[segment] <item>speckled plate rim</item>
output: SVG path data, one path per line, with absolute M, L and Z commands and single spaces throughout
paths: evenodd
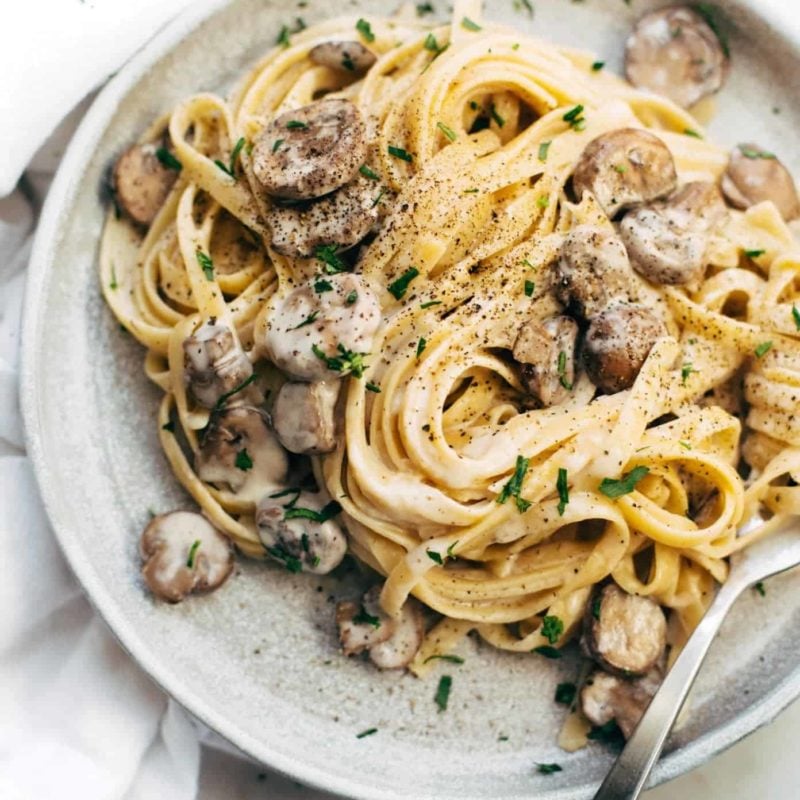
M 375 789 L 361 779 L 341 779 L 297 757 L 287 757 L 241 729 L 234 720 L 220 713 L 167 669 L 126 618 L 125 610 L 102 584 L 80 539 L 66 522 L 63 510 L 66 499 L 57 492 L 50 465 L 46 462 L 38 372 L 37 346 L 42 320 L 42 290 L 47 272 L 54 264 L 57 235 L 71 207 L 81 181 L 83 167 L 116 111 L 118 104 L 154 64 L 211 15 L 228 5 L 230 0 L 203 0 L 184 10 L 144 45 L 104 87 L 83 119 L 62 160 L 43 207 L 29 264 L 23 312 L 20 401 L 25 427 L 25 441 L 38 483 L 45 509 L 62 551 L 89 599 L 123 647 L 155 683 L 203 723 L 237 747 L 243 753 L 270 768 L 313 787 L 343 796 L 371 800 L 408 800 L 408 791 Z M 800 695 L 800 666 L 768 695 L 728 723 L 709 732 L 660 760 L 649 785 L 654 786 L 689 772 L 768 723 Z M 762 7 L 758 0 L 742 0 L 741 5 L 748 7 L 800 51 L 800 26 L 791 20 L 792 8 Z M 593 784 L 584 783 L 550 795 L 553 800 L 573 800 L 592 795 Z

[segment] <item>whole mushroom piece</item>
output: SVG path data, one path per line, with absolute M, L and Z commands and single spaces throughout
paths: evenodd
M 765 201 L 773 202 L 784 219 L 790 221 L 800 216 L 800 201 L 795 183 L 790 173 L 775 155 L 753 144 L 742 144 L 732 151 L 729 163 L 721 183 L 722 192 L 734 208 L 745 209 Z
M 586 191 L 592 192 L 610 220 L 620 211 L 642 203 L 647 203 L 672 193 L 677 184 L 677 173 L 672 155 L 665 143 L 655 135 L 642 129 L 624 128 L 604 134 L 591 141 L 584 150 L 574 170 L 572 180 L 574 192 L 580 201 Z
M 142 574 L 148 586 L 155 595 L 171 603 L 179 602 L 192 592 L 211 591 L 225 582 L 233 568 L 233 553 L 229 540 L 202 515 L 194 512 L 176 511 L 154 517 L 144 530 L 140 542 L 140 551 L 143 561 Z
M 178 172 L 165 166 L 158 158 L 158 145 L 152 144 L 135 145 L 126 150 L 118 159 L 113 170 L 113 182 L 116 201 L 123 212 L 134 222 L 144 226 L 150 225 L 163 205 L 177 178 Z
M 341 387 L 338 381 L 312 383 L 288 382 L 281 387 L 272 409 L 272 417 L 275 431 L 281 443 L 288 451 L 298 454 L 322 454 L 332 452 L 337 445 L 335 410 Z
M 330 41 L 315 46 L 309 53 L 310 59 L 316 64 L 340 71 L 349 72 L 355 74 L 362 74 L 368 71 L 377 61 L 376 55 L 359 41 Z

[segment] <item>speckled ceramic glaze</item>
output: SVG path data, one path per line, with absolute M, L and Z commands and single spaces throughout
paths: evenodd
M 309 22 L 324 18 L 334 4 L 313 0 L 303 9 L 269 0 L 242 0 L 231 4 L 199 3 L 161 33 L 115 77 L 95 102 L 67 152 L 44 211 L 29 274 L 22 396 L 32 456 L 50 519 L 72 566 L 95 605 L 130 653 L 155 680 L 195 715 L 254 758 L 297 779 L 348 796 L 363 798 L 542 798 L 563 800 L 589 797 L 613 758 L 598 744 L 568 756 L 554 744 L 563 712 L 552 700 L 557 682 L 575 678 L 579 663 L 572 654 L 559 661 L 502 654 L 471 640 L 463 647 L 464 666 L 445 664 L 436 671 L 454 676 L 449 708 L 441 714 L 433 700 L 439 674 L 423 682 L 407 675 L 386 674 L 338 654 L 332 604 L 349 591 L 346 583 L 291 575 L 275 567 L 243 561 L 222 591 L 172 607 L 152 601 L 139 577 L 137 539 L 149 512 L 189 506 L 158 448 L 155 419 L 158 395 L 142 373 L 143 350 L 121 331 L 101 299 L 97 279 L 98 244 L 102 226 L 101 181 L 114 156 L 154 118 L 188 93 L 223 89 L 273 43 L 282 24 L 301 14 Z M 790 576 L 770 584 L 766 598 L 747 597 L 735 608 L 698 681 L 690 714 L 655 773 L 656 782 L 677 776 L 765 723 L 800 693 L 800 581 Z M 724 3 L 739 30 L 732 40 L 735 66 L 711 131 L 726 144 L 752 139 L 781 154 L 797 174 L 800 165 L 795 133 L 800 127 L 800 99 L 792 85 L 800 71 L 797 43 L 787 40 L 777 19 L 766 19 L 753 1 Z M 613 68 L 620 68 L 623 41 L 635 16 L 655 4 L 638 0 L 629 8 L 619 0 L 537 0 L 535 21 L 514 10 L 511 0 L 488 3 L 487 15 L 566 44 L 594 49 Z M 537 775 L 534 762 L 560 762 L 564 771 L 550 776 Z M 375 0 L 347 5 L 374 14 L 387 8 Z M 355 734 L 375 726 L 379 733 L 360 740 Z

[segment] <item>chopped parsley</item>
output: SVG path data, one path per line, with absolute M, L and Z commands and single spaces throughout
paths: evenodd
M 175 431 L 175 423 L 172 421 L 170 421 L 161 426 L 162 430 L 169 431 L 167 432 L 174 433 Z
M 316 344 L 312 345 L 312 352 L 319 358 L 324 361 L 330 370 L 337 372 L 343 375 L 351 374 L 357 378 L 361 378 L 367 366 L 364 362 L 364 358 L 368 356 L 368 353 L 357 353 L 349 350 L 340 343 L 336 346 L 341 356 L 327 356 Z
M 557 368 L 560 385 L 568 391 L 573 389 L 573 383 L 568 381 L 566 376 L 567 368 L 567 353 L 564 351 L 560 351 L 558 357 Z
M 353 290 L 345 299 L 345 305 L 350 306 L 357 302 L 358 296 L 357 291 Z
M 753 585 L 754 592 L 755 591 L 762 597 L 766 597 L 766 592 L 763 581 L 760 581 Z
M 322 294 L 328 291 L 333 290 L 333 285 L 328 281 L 322 278 L 320 278 L 315 281 L 314 285 L 314 289 L 317 294 Z
M 448 558 L 455 558 L 457 557 L 454 552 L 455 547 L 459 544 L 459 540 L 454 541 L 447 549 L 446 553 Z
M 370 625 L 376 629 L 380 628 L 381 624 L 379 617 L 370 615 L 362 606 L 358 614 L 353 617 L 352 622 L 355 624 L 365 624 Z
M 757 150 L 745 145 L 739 145 L 739 149 L 743 156 L 750 159 L 776 159 L 776 155 L 770 152 Z
M 682 365 L 681 372 L 682 385 L 685 386 L 690 375 L 696 372 L 693 367 L 692 362 L 687 362 Z
M 355 738 L 360 739 L 373 735 L 378 732 L 378 728 L 369 728 L 357 734 Z
M 492 103 L 490 107 L 490 114 L 492 118 L 498 126 L 498 127 L 503 128 L 506 122 L 506 121 L 498 112 L 494 103 Z
M 535 291 L 535 283 L 527 279 L 524 283 L 524 292 L 527 297 L 532 297 Z
M 319 511 L 301 507 L 297 507 L 293 505 L 285 510 L 284 515 L 284 520 L 299 519 L 297 518 L 307 519 L 322 524 L 332 519 L 340 513 L 342 509 L 341 505 L 336 500 L 332 500 Z
M 290 30 L 287 25 L 283 25 L 279 34 L 276 40 L 276 44 L 286 48 L 290 47 Z
M 234 179 L 236 179 L 235 166 L 242 149 L 245 145 L 246 141 L 244 137 L 240 137 L 237 141 L 231 153 L 228 165 L 226 165 L 219 160 L 215 160 L 215 164 L 224 172 Z
M 226 393 L 221 396 L 215 405 L 212 411 L 212 415 L 224 406 L 228 399 L 242 391 L 257 379 L 257 375 L 253 373 L 239 385 L 229 392 Z
M 721 12 L 713 3 L 695 3 L 691 7 L 695 12 L 701 16 L 717 38 L 725 56 L 730 58 L 730 49 L 727 35 L 722 28 L 721 19 Z
M 297 330 L 304 327 L 312 324 L 317 318 L 320 312 L 317 310 L 309 314 L 301 323 L 288 330 Z
M 505 504 L 510 497 L 514 497 L 517 509 L 522 514 L 530 508 L 531 502 L 521 497 L 522 486 L 529 468 L 530 460 L 518 454 L 516 461 L 515 470 L 511 478 L 504 486 L 496 499 L 497 504 Z
M 696 130 L 689 128 L 685 128 L 683 133 L 688 136 L 699 139 L 702 139 L 702 137 Z
M 421 309 L 425 310 L 434 306 L 442 304 L 442 301 L 432 300 L 421 304 Z
M 447 45 L 443 47 L 439 45 L 438 41 L 433 33 L 429 33 L 426 38 L 423 45 L 425 49 L 433 53 L 437 56 L 439 55 L 447 49 Z
M 569 706 L 574 702 L 577 692 L 577 688 L 576 684 L 569 682 L 559 683 L 556 689 L 555 696 L 554 698 L 556 703 L 563 705 Z
M 402 299 L 406 293 L 410 284 L 415 278 L 419 276 L 419 270 L 415 267 L 411 267 L 404 273 L 387 287 L 389 292 L 398 300 Z
M 755 354 L 758 358 L 762 358 L 773 346 L 773 341 L 767 341 L 758 345 L 755 350 Z
M 327 274 L 335 274 L 349 270 L 348 266 L 344 260 L 338 255 L 339 246 L 335 244 L 329 245 L 321 245 L 317 247 L 314 254 L 317 259 L 325 264 L 325 270 Z
M 541 633 L 548 641 L 552 645 L 556 644 L 564 631 L 564 623 L 559 617 L 546 615 L 543 620 L 541 628 Z
M 373 393 L 381 393 L 381 390 L 379 386 L 371 382 L 367 382 L 365 388 L 369 391 Z
M 166 168 L 179 172 L 182 170 L 182 163 L 167 149 L 163 147 L 159 147 L 156 151 L 156 156 L 159 162 Z
M 284 142 L 286 140 L 282 139 L 277 139 L 274 143 L 272 149 L 272 153 L 276 153 Z
M 286 124 L 286 128 L 290 130 L 306 130 L 310 127 L 308 124 L 302 121 L 298 120 L 289 120 Z
M 418 4 L 416 6 L 416 12 L 419 17 L 423 16 L 427 14 L 434 14 L 435 10 L 434 6 L 429 2 Z
M 237 452 L 235 459 L 235 467 L 240 470 L 246 472 L 253 468 L 254 463 L 246 448 L 241 449 L 243 450 Z
M 565 122 L 568 122 L 571 128 L 577 131 L 581 131 L 585 129 L 586 125 L 585 119 L 582 115 L 584 111 L 584 105 L 578 104 L 569 111 L 564 114 L 562 118 Z
M 549 645 L 545 645 L 534 648 L 532 651 L 546 658 L 553 660 L 560 659 L 562 655 L 561 651 Z
M 624 738 L 616 720 L 612 720 L 601 726 L 596 726 L 588 733 L 587 738 L 593 741 L 597 741 L 609 744 L 624 744 Z
M 615 499 L 630 493 L 634 491 L 636 484 L 646 476 L 650 471 L 648 467 L 642 466 L 638 466 L 626 474 L 620 479 L 616 479 L 604 478 L 599 485 L 599 489 L 601 493 L 610 498 Z
M 420 337 L 420 338 L 417 344 L 416 353 L 416 358 L 419 359 L 419 358 L 427 347 L 427 341 L 424 337 Z
M 381 201 L 387 190 L 384 188 L 382 188 L 378 195 L 372 204 L 372 208 L 376 207 Z
M 204 273 L 207 280 L 210 281 L 214 280 L 214 265 L 212 260 L 209 255 L 198 249 L 196 252 L 196 257 L 198 262 Z
M 458 137 L 455 131 L 451 128 L 442 122 L 437 122 L 437 128 L 452 142 L 456 141 Z
M 615 164 L 614 169 L 618 174 L 623 174 L 628 171 L 627 170 L 627 166 L 623 165 L 616 165 Z
M 756 249 L 752 250 L 745 250 L 745 256 L 752 259 L 758 258 L 766 253 L 766 249 Z
M 562 771 L 562 767 L 556 763 L 537 763 L 537 771 L 541 774 L 548 775 Z
M 792 311 L 792 315 L 796 328 L 796 329 L 800 331 L 800 310 L 793 304 Z
M 592 609 L 591 607 L 592 616 L 596 621 L 600 621 L 601 615 L 602 597 L 598 593 L 594 598 L 592 602 Z
M 109 289 L 114 290 L 118 289 L 119 286 L 116 274 L 114 262 L 112 260 L 111 265 L 111 279 L 109 285 Z
M 198 539 L 194 541 L 189 550 L 187 559 L 186 564 L 187 568 L 192 569 L 194 568 L 196 561 L 196 554 L 201 545 L 201 540 Z
M 434 562 L 439 565 L 444 565 L 444 560 L 441 555 L 441 554 L 433 550 L 427 549 L 426 552 L 427 556 Z
M 514 8 L 517 10 L 525 10 L 531 18 L 534 14 L 534 9 L 532 3 L 528 0 L 514 0 Z
M 549 207 L 550 203 L 549 196 L 543 195 L 538 198 L 536 203 L 538 208 L 543 210 Z
M 595 72 L 602 71 L 605 66 L 605 61 L 595 61 L 591 66 L 591 70 Z
M 552 141 L 546 141 L 540 143 L 538 150 L 538 157 L 540 162 L 544 163 L 547 161 L 549 149 L 552 144 Z
M 434 700 L 440 711 L 445 711 L 448 705 L 449 697 L 452 685 L 452 677 L 448 675 L 443 675 L 440 679 L 435 695 Z
M 466 30 L 474 32 L 481 31 L 482 27 L 475 22 L 466 16 L 462 18 L 461 25 Z
M 342 66 L 346 69 L 350 71 L 355 71 L 355 64 L 350 56 L 345 55 L 342 60 Z
M 389 144 L 388 149 L 389 154 L 397 158 L 410 163 L 413 161 L 413 156 L 406 151 L 405 149 L 390 145 Z
M 369 167 L 368 165 L 364 164 L 359 169 L 360 174 L 370 179 L 376 181 L 380 180 L 380 176 Z
M 267 550 L 268 554 L 276 560 L 280 561 L 289 572 L 296 574 L 302 572 L 302 563 L 299 558 L 289 553 L 280 546 L 268 547 Z
M 692 446 L 690 442 L 683 440 L 679 440 L 679 445 L 685 449 L 687 450 L 691 450 Z
M 464 658 L 456 655 L 446 654 L 434 654 L 425 659 L 424 664 L 425 664 L 433 660 L 441 660 L 460 665 L 464 663 Z
M 557 483 L 556 485 L 559 497 L 559 501 L 557 509 L 560 516 L 562 517 L 569 502 L 568 473 L 565 468 L 559 468 L 558 472 Z
M 375 41 L 376 37 L 372 30 L 371 25 L 367 20 L 360 18 L 355 25 L 356 29 L 364 39 L 366 42 L 371 43 Z

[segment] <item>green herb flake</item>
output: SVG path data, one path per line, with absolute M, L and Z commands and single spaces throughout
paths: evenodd
M 444 565 L 444 560 L 440 553 L 426 548 L 426 553 L 429 558 L 434 562 L 439 565 Z
M 318 309 L 309 314 L 301 323 L 288 330 L 297 330 L 310 325 L 314 323 L 320 313 Z
M 557 509 L 560 516 L 562 517 L 569 502 L 568 473 L 565 468 L 559 468 L 558 472 L 557 483 L 556 485 L 559 497 L 559 501 Z
M 166 168 L 179 172 L 182 170 L 182 164 L 174 155 L 174 154 L 164 147 L 159 147 L 156 151 L 156 156 L 159 162 Z
M 620 729 L 616 721 L 612 720 L 601 726 L 594 726 L 587 736 L 589 740 L 610 744 L 620 744 L 624 743 L 624 738 Z
M 432 307 L 442 304 L 442 301 L 435 300 L 431 300 L 421 304 L 420 309 L 426 310 Z
M 410 284 L 420 273 L 416 267 L 411 267 L 404 273 L 387 287 L 390 294 L 392 294 L 397 300 L 401 300 L 405 296 Z
M 537 763 L 537 771 L 541 774 L 548 775 L 562 771 L 562 767 L 556 763 Z
M 116 274 L 115 265 L 113 261 L 111 263 L 111 279 L 109 285 L 109 289 L 113 291 L 118 289 L 119 286 Z
M 443 675 L 440 679 L 435 695 L 434 700 L 439 709 L 440 712 L 447 709 L 452 683 L 452 677 L 448 675 Z
M 766 591 L 763 582 L 759 581 L 753 587 L 754 591 L 758 593 L 762 597 L 766 597 Z
M 229 398 L 241 392 L 242 391 L 257 379 L 257 375 L 253 373 L 239 385 L 229 392 L 226 393 L 221 396 L 215 405 L 212 411 L 212 415 L 221 409 L 226 403 Z
M 437 128 L 452 142 L 456 141 L 458 137 L 455 131 L 451 128 L 442 122 L 437 122 Z
M 758 150 L 744 145 L 739 145 L 739 149 L 743 156 L 749 159 L 759 159 L 772 160 L 777 158 L 776 155 L 770 152 Z
M 419 358 L 427 347 L 427 341 L 424 337 L 420 337 L 420 338 L 417 344 L 416 353 L 416 358 L 419 359 Z
M 382 188 L 378 195 L 372 204 L 372 208 L 376 207 L 382 200 L 382 199 L 386 193 L 387 190 L 384 188 Z
M 380 176 L 369 167 L 368 165 L 364 164 L 359 169 L 360 174 L 365 177 L 371 180 L 378 181 L 380 180 Z
M 524 285 L 524 292 L 527 297 L 532 297 L 535 291 L 535 282 L 529 280 L 525 280 Z
M 272 153 L 276 153 L 284 142 L 286 140 L 282 139 L 277 139 L 274 143 L 272 149 Z
M 204 273 L 207 280 L 210 281 L 214 280 L 214 265 L 212 260 L 209 255 L 198 249 L 196 252 L 196 257 L 199 264 Z
M 413 156 L 403 149 L 395 146 L 389 145 L 388 150 L 389 154 L 399 159 L 409 163 L 413 161 Z
M 201 545 L 201 540 L 198 539 L 194 541 L 189 550 L 187 559 L 186 564 L 187 568 L 192 569 L 194 568 L 196 561 L 196 554 Z
M 605 66 L 605 61 L 595 61 L 591 66 L 591 70 L 594 72 L 598 72 L 602 70 Z
M 358 614 L 353 617 L 352 622 L 355 624 L 362 624 L 369 625 L 376 629 L 380 628 L 381 624 L 379 617 L 370 615 L 362 606 Z
M 499 504 L 505 504 L 510 497 L 514 497 L 517 508 L 520 513 L 523 513 L 530 508 L 531 502 L 521 497 L 522 486 L 526 475 L 529 469 L 530 459 L 518 455 L 516 459 L 515 470 L 511 478 L 503 487 L 495 502 Z
M 532 651 L 546 658 L 553 660 L 560 659 L 562 655 L 561 651 L 549 645 L 545 645 L 534 648 Z
M 498 126 L 498 127 L 502 129 L 506 123 L 506 121 L 499 113 L 496 108 L 494 102 L 490 107 L 490 113 L 491 117 Z
M 772 341 L 767 341 L 758 345 L 755 350 L 755 354 L 758 358 L 762 358 L 767 352 L 771 350 L 773 343 Z
M 538 154 L 538 158 L 540 162 L 544 163 L 547 161 L 548 155 L 549 150 L 552 144 L 552 141 L 547 141 L 539 143 Z
M 319 511 L 301 507 L 297 507 L 293 505 L 285 510 L 284 515 L 284 520 L 299 519 L 307 519 L 322 524 L 332 519 L 340 513 L 342 509 L 341 505 L 336 500 L 332 500 Z
M 578 104 L 569 111 L 564 114 L 562 118 L 564 121 L 569 123 L 570 127 L 578 131 L 585 129 L 585 119 L 581 116 L 584 111 L 584 105 Z
M 370 353 L 359 353 L 349 350 L 339 343 L 336 348 L 340 354 L 339 356 L 329 356 L 315 344 L 312 345 L 312 352 L 319 358 L 324 361 L 330 370 L 340 373 L 342 376 L 350 374 L 357 378 L 361 378 L 366 370 L 367 366 L 363 361 Z
M 697 3 L 690 6 L 694 11 L 701 16 L 717 38 L 726 58 L 730 58 L 730 50 L 728 37 L 726 33 L 723 29 L 722 15 L 718 7 L 711 3 Z
M 766 249 L 755 249 L 751 250 L 746 250 L 744 254 L 749 258 L 754 259 L 758 258 L 766 253 Z
M 554 698 L 556 703 L 563 705 L 570 706 L 574 701 L 577 694 L 577 688 L 576 684 L 569 682 L 559 683 L 556 689 Z
M 627 166 L 625 165 L 616 165 L 615 164 L 614 169 L 618 174 L 625 174 L 627 171 Z
M 521 11 L 525 11 L 531 19 L 534 15 L 534 8 L 530 0 L 514 0 L 514 6 L 515 10 Z
M 289 47 L 291 43 L 290 38 L 290 30 L 287 25 L 283 25 L 278 36 L 276 40 L 276 44 L 285 48 Z
M 348 265 L 338 254 L 339 246 L 334 243 L 329 245 L 321 245 L 317 247 L 314 254 L 317 259 L 325 264 L 325 272 L 328 274 L 335 274 L 348 271 Z
M 426 15 L 435 13 L 435 7 L 429 2 L 417 4 L 416 9 L 417 16 L 421 17 Z
M 170 421 L 161 426 L 161 429 L 171 433 L 175 433 L 175 423 L 172 421 Z
M 556 644 L 564 631 L 564 623 L 559 617 L 555 616 L 546 615 L 543 620 L 540 632 L 548 641 L 552 645 Z
M 684 128 L 683 134 L 698 139 L 702 139 L 702 137 L 696 130 L 689 128 Z
M 376 728 L 369 728 L 357 734 L 356 737 L 358 739 L 362 739 L 369 736 L 376 734 L 379 730 Z
M 448 558 L 453 559 L 457 557 L 454 551 L 455 547 L 459 544 L 459 540 L 457 540 L 450 545 L 449 545 L 447 549 L 446 554 Z
M 679 440 L 679 445 L 685 449 L 691 451 L 692 447 L 691 443 L 685 440 Z
M 434 34 L 429 32 L 423 44 L 424 48 L 425 49 L 433 53 L 437 56 L 443 52 L 447 48 L 442 48 L 439 44 Z
M 253 468 L 254 463 L 246 448 L 241 449 L 243 450 L 237 452 L 235 459 L 235 467 L 240 470 L 246 472 Z
M 357 291 L 353 290 L 345 299 L 345 305 L 350 306 L 357 302 L 358 296 Z
M 592 605 L 592 616 L 596 621 L 600 621 L 601 615 L 602 597 L 598 594 L 593 598 Z
M 328 281 L 324 279 L 320 278 L 315 281 L 314 285 L 314 289 L 317 294 L 322 294 L 329 291 L 333 290 L 333 285 Z
M 697 372 L 693 367 L 692 362 L 687 362 L 682 365 L 681 370 L 681 375 L 682 385 L 685 386 L 689 377 L 694 373 Z
M 460 665 L 464 663 L 464 659 L 460 656 L 448 654 L 434 654 L 425 659 L 423 663 L 426 664 L 433 660 L 440 660 Z
M 792 316 L 797 330 L 800 331 L 800 310 L 793 304 L 792 311 Z
M 536 203 L 538 208 L 543 210 L 549 207 L 550 203 L 550 199 L 547 195 L 542 195 L 537 199 Z
M 286 124 L 286 128 L 290 130 L 306 130 L 310 127 L 308 124 L 302 121 L 298 120 L 289 120 Z
M 356 68 L 355 64 L 350 56 L 345 55 L 342 60 L 342 66 L 346 69 L 354 72 Z
M 560 385 L 568 391 L 572 391 L 574 383 L 568 381 L 566 376 L 567 370 L 567 353 L 564 351 L 560 351 L 558 356 L 557 369 Z
M 648 467 L 642 466 L 638 466 L 626 474 L 620 479 L 616 479 L 604 478 L 599 485 L 600 492 L 611 499 L 615 499 L 633 492 L 638 482 L 642 480 L 650 471 Z
M 468 31 L 477 32 L 482 30 L 482 27 L 475 22 L 466 16 L 461 19 L 461 27 Z
M 356 29 L 364 39 L 366 42 L 371 43 L 375 41 L 376 37 L 372 30 L 371 25 L 367 20 L 360 18 L 355 25 Z
M 267 548 L 267 553 L 276 560 L 281 562 L 286 570 L 294 574 L 299 574 L 302 570 L 302 563 L 300 559 L 284 550 L 282 547 L 277 546 Z
M 365 386 L 366 390 L 376 394 L 382 391 L 379 386 L 371 382 L 367 382 Z
M 246 142 L 245 137 L 240 137 L 237 141 L 231 153 L 228 165 L 224 164 L 220 161 L 216 159 L 214 163 L 224 172 L 236 181 L 235 165 Z

